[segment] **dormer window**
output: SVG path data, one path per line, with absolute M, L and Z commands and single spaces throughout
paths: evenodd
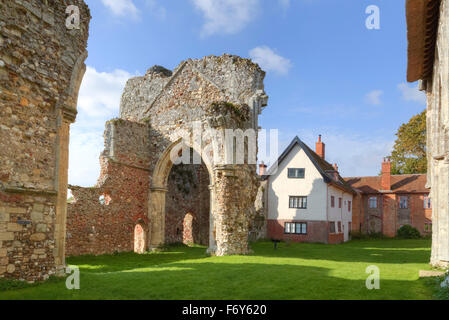
M 305 169 L 303 168 L 288 168 L 288 178 L 290 178 L 303 179 L 305 176 Z

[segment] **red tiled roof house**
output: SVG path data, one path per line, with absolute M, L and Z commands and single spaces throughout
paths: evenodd
M 391 175 L 391 164 L 388 159 L 384 159 L 382 166 L 382 171 L 381 176 L 344 178 L 358 193 L 354 198 L 353 219 L 352 231 L 367 233 L 381 233 L 387 236 L 392 237 L 396 235 L 398 229 L 404 225 L 410 225 L 419 230 L 422 235 L 430 234 L 432 226 L 432 216 L 431 203 L 429 195 L 429 189 L 426 188 L 427 179 L 425 174 Z

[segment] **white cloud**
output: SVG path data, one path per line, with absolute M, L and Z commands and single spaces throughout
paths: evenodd
M 424 92 L 420 91 L 419 92 L 418 85 L 410 87 L 407 83 L 402 83 L 398 85 L 398 87 L 402 94 L 402 98 L 407 101 L 411 101 L 416 102 L 422 104 L 426 104 L 426 96 Z
M 134 6 L 133 0 L 101 0 L 104 6 L 111 10 L 112 13 L 117 16 L 129 16 L 135 19 L 139 17 L 139 11 L 135 5 Z
M 99 156 L 104 148 L 104 141 L 103 137 L 104 127 L 106 121 L 118 116 L 119 105 L 122 92 L 127 80 L 134 75 L 122 70 L 115 70 L 111 73 L 103 72 L 99 72 L 93 68 L 88 66 L 80 88 L 78 103 L 78 114 L 76 122 L 71 126 L 69 170 L 69 184 L 87 187 L 95 184 L 100 172 Z
M 366 102 L 372 105 L 380 105 L 382 104 L 381 97 L 383 95 L 383 91 L 379 90 L 374 90 L 366 94 L 365 98 Z
M 88 66 L 80 88 L 78 103 L 78 109 L 93 117 L 102 115 L 106 113 L 110 114 L 113 112 L 118 110 L 121 95 L 126 81 L 133 75 L 123 70 L 115 70 L 110 73 L 96 71 L 94 68 Z
M 287 74 L 289 70 L 292 66 L 292 64 L 290 60 L 281 56 L 277 54 L 270 48 L 266 46 L 261 46 L 253 49 L 249 52 L 251 58 L 254 62 L 258 63 L 261 68 L 266 71 L 271 71 L 275 72 L 279 74 Z
M 196 8 L 201 11 L 204 17 L 205 21 L 201 32 L 202 36 L 209 36 L 216 33 L 229 34 L 234 34 L 242 30 L 254 18 L 257 13 L 259 5 L 259 0 L 191 0 Z
M 69 184 L 82 186 L 85 187 L 90 187 L 95 185 L 100 173 L 100 165 L 99 158 L 100 154 L 104 148 L 103 135 L 103 130 L 91 128 L 87 132 L 83 129 L 74 124 L 71 130 L 70 149 L 69 153 L 70 157 L 69 162 Z

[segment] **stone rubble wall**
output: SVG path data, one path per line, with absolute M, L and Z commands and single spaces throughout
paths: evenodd
M 210 56 L 199 59 L 190 59 L 183 62 L 173 71 L 156 66 L 148 70 L 145 76 L 133 78 L 128 81 L 121 99 L 120 115 L 122 119 L 146 123 L 150 126 L 150 139 L 154 152 L 149 168 L 151 174 L 149 218 L 151 222 L 150 243 L 151 247 L 158 247 L 165 242 L 166 206 L 168 187 L 166 182 L 172 166 L 165 153 L 185 134 L 191 135 L 195 126 L 199 126 L 202 135 L 201 139 L 202 158 L 212 179 L 211 206 L 213 219 L 210 228 L 214 243 L 210 243 L 210 251 L 220 255 L 244 253 L 248 252 L 249 219 L 254 215 L 255 209 L 254 204 L 259 183 L 254 165 L 221 166 L 220 160 L 227 151 L 209 135 L 211 128 L 223 133 L 225 129 L 255 129 L 257 140 L 258 117 L 268 100 L 264 92 L 263 81 L 265 74 L 258 66 L 249 60 L 230 55 Z M 190 142 L 186 142 L 191 147 L 196 147 Z
M 196 60 L 188 60 L 180 64 L 173 72 L 159 66 L 154 66 L 142 77 L 133 78 L 128 81 L 121 99 L 120 118 L 107 122 L 105 133 L 105 149 L 101 157 L 101 174 L 95 189 L 71 187 L 75 200 L 68 208 L 67 249 L 71 255 L 108 253 L 133 250 L 133 231 L 136 224 L 144 221 L 147 229 L 148 249 L 157 248 L 167 243 L 193 240 L 198 243 L 209 244 L 211 253 L 220 255 L 249 253 L 248 238 L 250 221 L 256 214 L 255 203 L 259 182 L 255 164 L 223 165 L 220 161 L 228 151 L 211 133 L 211 128 L 222 134 L 225 129 L 256 129 L 257 142 L 257 118 L 267 101 L 263 88 L 264 72 L 249 60 L 229 55 L 219 57 L 211 56 Z M 181 139 L 194 135 L 194 128 L 198 128 L 201 135 L 199 147 L 188 139 L 184 141 L 186 146 L 201 154 L 203 165 L 193 165 L 173 166 L 170 155 Z M 180 175 L 180 170 L 189 173 L 191 181 L 184 181 Z M 103 205 L 97 200 L 103 194 L 108 201 Z
M 68 147 L 69 125 L 76 117 L 76 104 L 79 85 L 84 74 L 90 12 L 83 0 L 74 0 L 70 2 L 80 8 L 80 30 L 68 30 L 65 26 L 67 2 L 60 0 L 47 1 L 37 0 L 8 0 L 0 2 L 0 278 L 4 277 L 31 281 L 42 280 L 62 269 L 64 262 L 64 244 L 63 233 L 65 222 L 65 206 L 64 199 L 67 188 Z
M 428 185 L 431 189 L 430 195 L 432 199 L 432 245 L 431 264 L 435 266 L 446 267 L 449 265 L 449 203 L 448 199 L 449 191 L 449 83 L 449 4 L 445 1 L 441 1 L 440 13 L 433 74 L 433 78 L 427 82 L 427 139 L 428 167 Z
M 101 172 L 96 186 L 92 188 L 85 188 L 74 186 L 70 186 L 74 200 L 68 204 L 67 225 L 67 254 L 73 256 L 89 254 L 95 255 L 134 250 L 134 229 L 136 224 L 142 221 L 144 226 L 148 227 L 149 221 L 147 217 L 150 176 L 148 169 L 151 153 L 151 147 L 149 143 L 149 129 L 147 125 L 121 119 L 115 119 L 107 122 L 104 136 L 105 140 L 105 149 L 100 158 Z M 100 203 L 100 196 L 105 197 L 105 203 Z

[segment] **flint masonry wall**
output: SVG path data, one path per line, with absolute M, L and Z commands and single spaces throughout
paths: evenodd
M 115 119 L 106 123 L 104 138 L 106 147 L 100 157 L 101 173 L 96 186 L 91 188 L 69 186 L 74 199 L 68 205 L 66 255 L 109 254 L 116 252 L 134 251 L 134 229 L 137 224 L 141 224 L 147 233 L 151 221 L 147 218 L 150 174 L 149 166 L 154 153 L 149 134 L 150 130 L 148 124 L 119 119 Z M 184 165 L 174 166 L 169 177 L 168 184 L 166 226 L 166 243 L 183 243 L 183 234 L 190 234 L 194 237 L 187 242 L 207 245 L 209 234 L 209 176 L 207 170 L 204 165 Z M 194 218 L 191 224 L 185 224 L 185 217 L 189 212 Z M 100 201 L 101 196 L 105 201 Z
M 64 249 L 64 231 L 66 207 L 69 125 L 75 120 L 78 91 L 85 69 L 84 61 L 87 56 L 86 51 L 90 13 L 84 1 L 74 0 L 70 4 L 77 5 L 80 11 L 80 30 L 69 30 L 65 27 L 67 2 L 60 0 L 47 1 L 37 0 L 8 0 L 0 2 L 0 277 L 21 279 L 29 281 L 42 280 L 62 269 L 65 262 Z
M 248 252 L 249 219 L 255 216 L 255 200 L 259 183 L 255 164 L 228 164 L 221 161 L 234 152 L 219 141 L 226 129 L 255 129 L 255 149 L 257 153 L 257 119 L 267 99 L 263 89 L 264 72 L 249 60 L 229 55 L 219 57 L 211 56 L 201 59 L 184 61 L 173 71 L 157 66 L 153 67 L 142 77 L 133 78 L 128 81 L 121 99 L 120 118 L 107 124 L 105 134 L 105 150 L 101 156 L 102 172 L 96 187 L 91 189 L 72 187 L 75 202 L 69 205 L 67 236 L 69 253 L 75 255 L 89 253 L 97 254 L 133 250 L 133 229 L 137 223 L 144 224 L 148 248 L 152 249 L 171 242 L 195 242 L 209 245 L 209 252 L 219 255 L 232 254 L 244 254 Z M 173 165 L 173 155 L 179 154 L 181 145 L 200 154 L 203 164 Z M 108 201 L 103 205 L 99 204 L 97 197 L 103 193 Z M 191 180 L 185 181 L 181 177 L 187 172 Z M 198 134 L 200 142 L 193 142 L 191 138 Z
M 427 139 L 428 166 L 428 184 L 431 188 L 432 208 L 433 239 L 432 244 L 431 264 L 438 266 L 445 267 L 449 265 L 449 203 L 448 199 L 449 189 L 449 74 L 448 70 L 449 62 L 449 43 L 447 40 L 449 37 L 449 4 L 445 1 L 441 1 L 433 75 L 427 85 L 427 126 L 428 130 Z
M 152 154 L 152 149 L 149 139 L 149 127 L 145 124 L 138 123 L 121 119 L 115 119 L 106 123 L 105 137 L 105 148 L 100 157 L 101 167 L 101 172 L 96 186 L 92 188 L 85 188 L 74 186 L 70 186 L 74 200 L 68 204 L 67 225 L 67 242 L 66 246 L 68 255 L 102 254 L 134 250 L 134 227 L 139 222 L 144 228 L 148 228 L 149 221 L 147 217 L 148 205 L 149 175 L 148 167 Z M 100 201 L 100 196 L 104 196 L 104 201 Z

